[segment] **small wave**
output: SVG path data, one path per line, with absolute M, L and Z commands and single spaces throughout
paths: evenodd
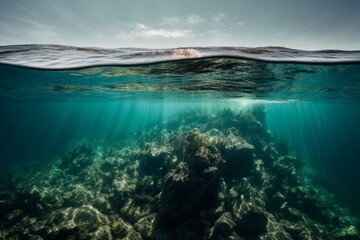
M 196 50 L 192 49 L 174 49 L 172 52 L 172 58 L 175 59 L 179 59 L 196 58 L 201 58 L 202 56 L 202 54 Z
M 163 62 L 167 62 L 197 58 L 218 58 L 223 57 L 244 59 L 267 62 L 290 63 L 329 64 L 350 63 L 360 63 L 360 51 L 345 51 L 335 50 L 307 51 L 292 49 L 281 47 L 259 47 L 255 48 L 235 47 L 209 47 L 187 48 L 161 49 L 127 48 L 120 48 L 110 49 L 79 47 L 55 45 L 11 45 L 7 46 L 0 46 L 0 63 L 34 68 L 49 69 L 68 69 L 83 68 L 97 66 L 108 66 L 110 65 L 117 66 L 145 65 Z

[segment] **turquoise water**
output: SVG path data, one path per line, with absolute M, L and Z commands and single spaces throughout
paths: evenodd
M 159 52 L 140 50 L 89 50 L 52 46 L 7 46 L 0 51 L 0 145 L 2 173 L 0 185 L 0 238 L 7 239 L 290 239 L 359 239 L 360 181 L 359 167 L 360 131 L 360 68 L 358 52 L 306 52 L 280 49 L 242 50 L 246 56 L 241 56 L 233 49 L 202 49 L 181 55 L 181 61 L 170 60 L 171 51 Z

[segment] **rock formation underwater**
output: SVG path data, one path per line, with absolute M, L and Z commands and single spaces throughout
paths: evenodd
M 143 133 L 135 135 L 117 146 L 102 146 L 89 141 L 80 141 L 59 159 L 46 164 L 34 163 L 21 167 L 17 166 L 3 172 L 0 177 L 0 239 L 210 239 L 214 240 L 229 239 L 338 239 L 359 239 L 360 218 L 353 214 L 345 203 L 316 180 L 321 177 L 294 154 L 285 142 L 274 137 L 266 128 L 265 111 L 260 105 L 247 110 L 237 112 L 227 109 L 211 114 L 204 112 L 183 112 Z

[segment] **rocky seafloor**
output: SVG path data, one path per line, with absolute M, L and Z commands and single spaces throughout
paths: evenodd
M 142 134 L 138 134 L 116 147 L 103 146 L 85 141 L 79 142 L 60 158 L 47 164 L 35 163 L 3 170 L 0 177 L 0 239 L 193 239 L 292 239 L 296 240 L 315 239 L 333 239 L 339 240 L 360 239 L 359 231 L 360 225 L 359 216 L 353 214 L 346 205 L 336 194 L 325 187 L 318 174 L 308 170 L 299 157 L 292 153 L 285 142 L 274 138 L 266 128 L 264 107 L 255 107 L 246 111 L 235 112 L 227 109 L 211 114 L 203 112 L 184 112 Z

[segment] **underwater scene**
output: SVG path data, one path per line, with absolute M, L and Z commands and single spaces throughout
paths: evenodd
M 83 48 L 55 45 L 14 45 L 0 47 L 0 239 L 127 239 L 131 240 L 170 239 L 267 239 L 315 239 L 348 240 L 360 239 L 360 90 L 360 51 L 305 51 L 276 47 L 249 48 L 231 47 L 161 49 L 117 49 Z

